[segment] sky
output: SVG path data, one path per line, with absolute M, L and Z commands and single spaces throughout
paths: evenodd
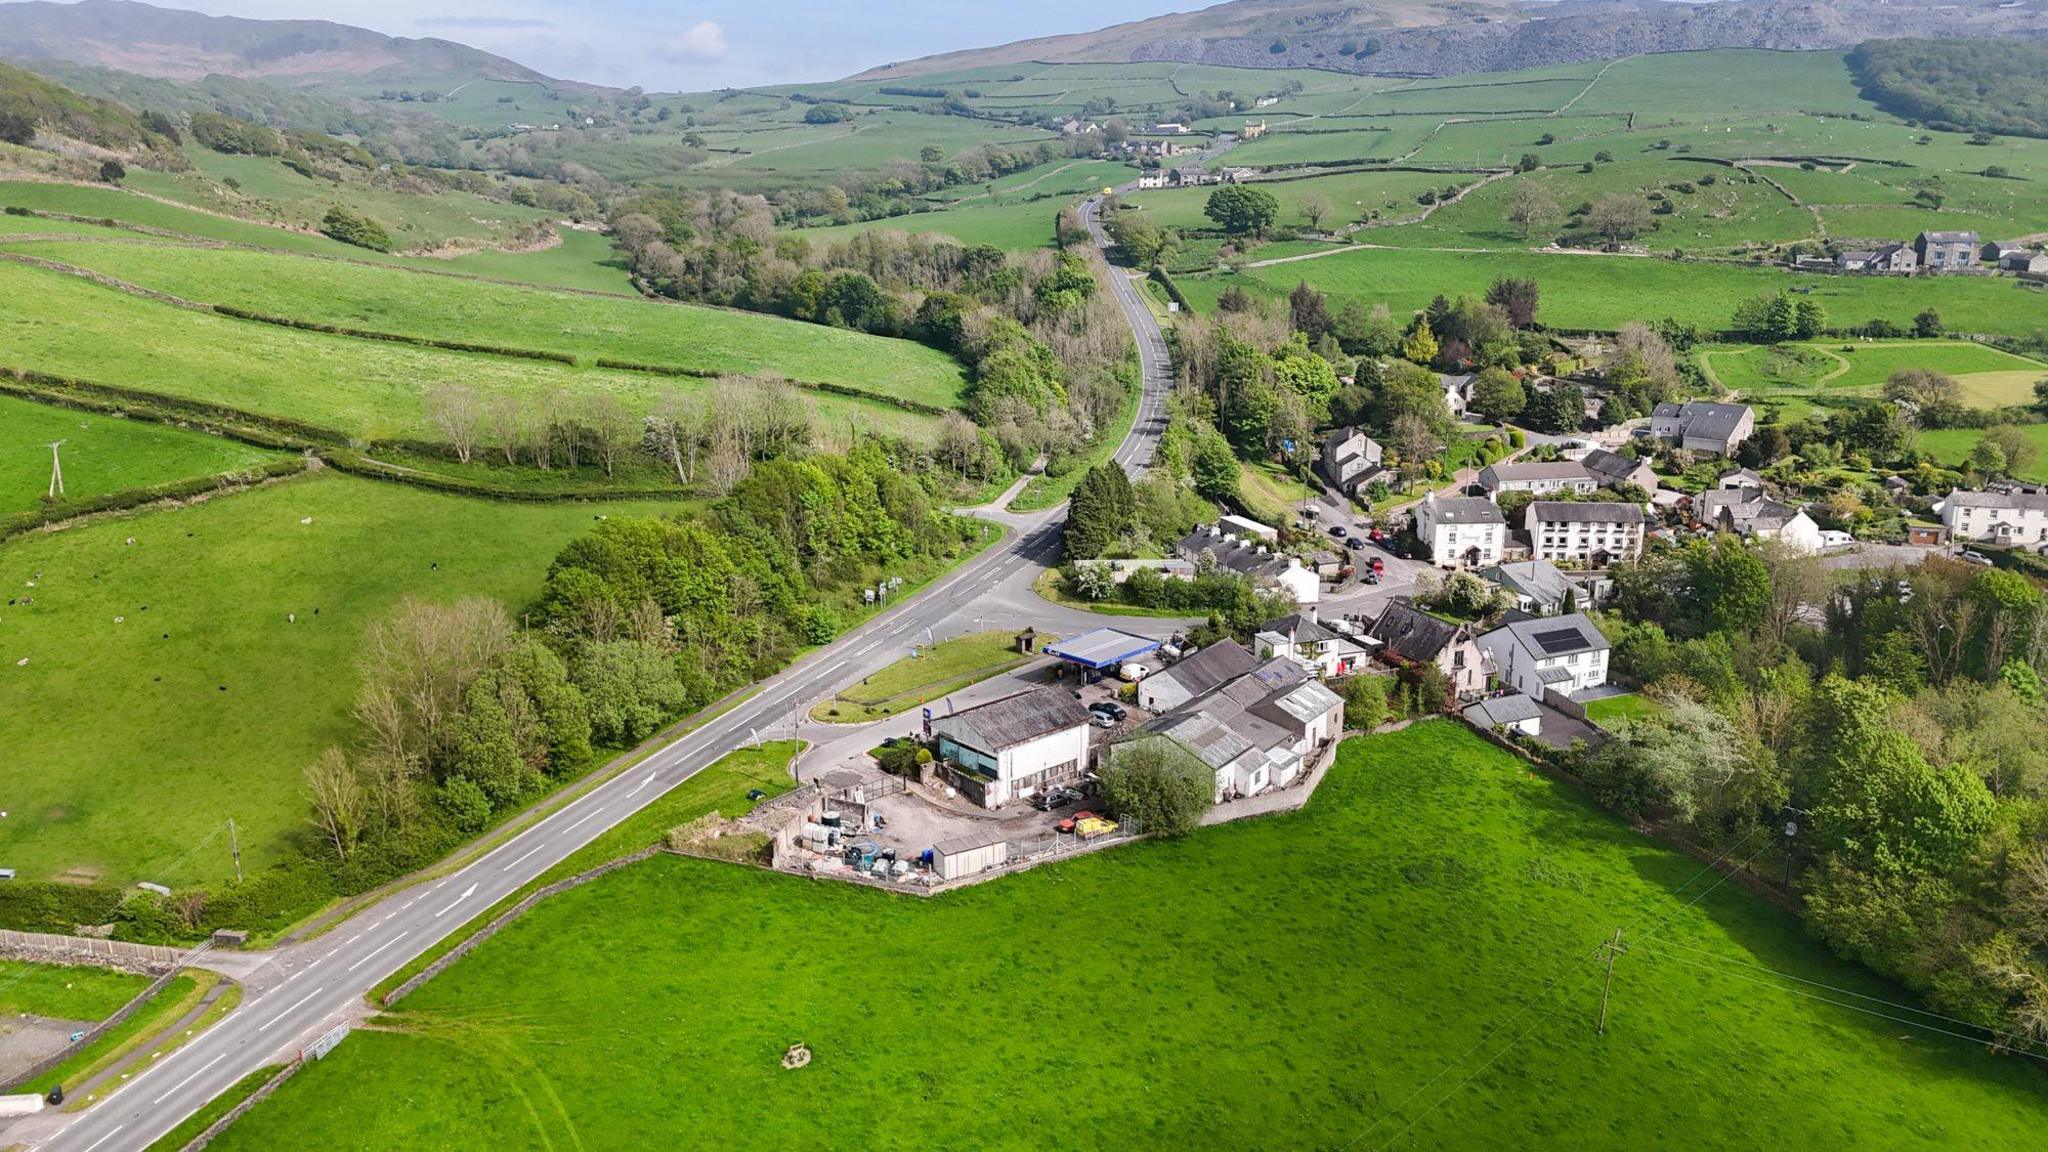
M 504 55 L 557 78 L 667 91 L 819 81 L 839 78 L 873 66 L 941 52 L 995 45 L 1038 36 L 1087 31 L 1135 19 L 1205 6 L 1209 0 L 706 0 L 367 0 L 338 5 L 329 0 L 150 0 L 160 6 L 255 18 L 313 18 L 335 20 L 393 35 L 450 39 Z

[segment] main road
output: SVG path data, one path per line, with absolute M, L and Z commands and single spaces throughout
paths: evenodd
M 471 919 L 755 735 L 792 728 L 814 699 L 895 659 L 902 645 L 974 617 L 984 592 L 1017 582 L 1056 558 L 1064 510 L 1057 507 L 1037 514 L 1000 516 L 1015 536 L 760 684 L 749 699 L 596 787 L 444 878 L 404 889 L 365 909 L 315 941 L 281 950 L 246 980 L 246 999 L 227 1019 L 123 1084 L 113 1095 L 82 1114 L 46 1113 L 19 1122 L 4 1138 L 59 1152 L 120 1152 L 144 1148 L 247 1074 L 297 1053 L 336 1024 L 361 1017 L 369 990 Z M 1149 464 L 1164 426 L 1172 370 L 1164 338 L 1137 288 L 1123 271 L 1111 268 L 1112 288 L 1137 341 L 1143 378 L 1136 419 L 1113 458 L 1135 472 Z M 1083 209 L 1092 237 L 1106 246 L 1093 199 Z

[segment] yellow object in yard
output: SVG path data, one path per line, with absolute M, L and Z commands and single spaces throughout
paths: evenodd
M 1102 190 L 1102 195 L 1107 196 L 1115 194 L 1112 186 L 1104 186 Z
M 1081 821 L 1075 827 L 1076 833 L 1083 839 L 1090 839 L 1114 832 L 1118 826 L 1115 822 L 1099 817 L 1092 817 Z

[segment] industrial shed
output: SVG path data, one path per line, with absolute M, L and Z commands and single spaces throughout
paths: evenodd
M 942 880 L 953 880 L 968 877 L 1007 863 L 1007 842 L 993 831 L 986 831 L 941 841 L 933 847 L 933 872 Z

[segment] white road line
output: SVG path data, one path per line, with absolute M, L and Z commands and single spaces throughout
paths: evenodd
M 413 898 L 415 899 L 410 900 L 405 904 L 401 906 L 401 911 L 408 909 L 418 902 L 418 897 Z
M 587 814 L 561 831 L 565 834 L 572 831 L 596 816 L 603 814 L 603 809 L 600 807 L 594 807 L 592 811 Z
M 224 1058 L 229 1053 L 222 1053 L 155 1099 L 152 1104 L 160 1104 L 165 1100 Z
M 636 795 L 654 781 L 657 773 L 650 771 L 640 784 L 627 794 L 629 798 Z
M 472 883 L 460 896 L 433 915 L 437 918 L 452 910 L 470 896 L 474 894 L 477 888 L 477 883 Z
M 280 1012 L 275 1016 L 258 1027 L 257 1031 L 261 1033 L 290 1013 L 303 1005 L 319 993 L 322 989 L 316 988 L 298 1001 Z
M 122 1130 L 125 1125 L 117 1125 L 100 1138 L 84 1149 L 83 1152 L 92 1152 Z
M 370 959 L 399 941 L 409 934 L 409 930 L 403 931 L 361 958 L 354 964 L 350 965 L 347 971 L 352 972 Z

